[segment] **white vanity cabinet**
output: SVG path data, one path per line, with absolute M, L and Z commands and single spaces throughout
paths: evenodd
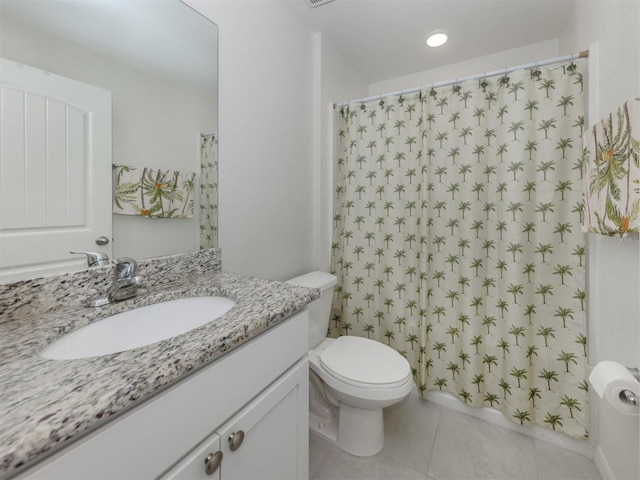
M 308 433 L 299 431 L 298 418 L 306 413 L 307 405 L 301 406 L 301 397 L 306 395 L 303 385 L 308 375 L 308 366 L 306 360 L 290 370 L 220 428 L 166 474 L 160 480 L 241 479 L 270 479 L 279 480 L 305 478 L 306 474 L 298 470 L 308 463 L 302 454 L 308 450 Z
M 304 310 L 232 351 L 218 360 L 184 379 L 22 473 L 16 478 L 41 479 L 193 479 L 303 479 L 308 477 L 308 362 L 306 357 L 308 341 L 308 313 Z M 245 437 L 235 449 L 229 439 L 233 436 L 237 444 L 240 430 Z M 213 463 L 207 475 L 205 461 L 208 457 Z

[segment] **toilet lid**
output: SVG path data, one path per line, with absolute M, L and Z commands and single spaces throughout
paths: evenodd
M 343 382 L 354 385 L 365 385 L 371 387 L 382 387 L 389 388 L 406 383 L 411 374 L 410 367 L 406 359 L 393 349 L 379 342 L 359 337 L 349 336 L 343 336 L 338 338 L 320 353 L 320 363 L 326 371 Z

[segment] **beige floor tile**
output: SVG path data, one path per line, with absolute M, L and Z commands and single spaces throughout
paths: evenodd
M 395 462 L 379 454 L 368 457 L 358 457 L 347 454 L 336 447 L 332 446 L 320 466 L 316 471 L 312 479 L 315 480 L 425 480 L 425 475 Z
M 385 439 L 385 444 L 381 453 L 385 457 L 419 472 L 427 474 L 429 463 L 434 443 L 439 416 L 442 408 L 438 405 L 422 399 L 416 391 L 400 403 L 384 409 Z
M 314 480 L 330 479 L 343 480 L 381 480 L 404 479 L 455 480 L 505 479 L 510 480 L 601 480 L 593 461 L 579 454 L 536 440 L 521 434 L 424 400 L 416 394 L 411 395 L 401 403 L 385 410 L 385 446 L 379 454 L 371 457 L 353 457 L 314 435 L 310 435 L 310 478 Z
M 538 479 L 534 441 L 527 436 L 502 428 L 468 415 L 448 409 L 442 408 L 428 474 L 438 480 L 488 479 L 523 480 L 530 479 L 534 480 Z
M 309 436 L 309 478 L 313 478 L 313 476 L 326 456 L 331 446 L 329 443 L 310 433 Z
M 589 459 L 579 454 L 541 441 L 535 440 L 536 453 L 537 463 L 540 474 L 540 479 L 545 480 L 600 480 L 601 478 L 595 464 Z

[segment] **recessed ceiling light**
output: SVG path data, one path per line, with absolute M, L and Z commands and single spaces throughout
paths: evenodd
M 443 30 L 437 30 L 430 33 L 427 37 L 426 44 L 431 47 L 438 47 L 442 45 L 447 42 L 448 38 L 447 32 Z

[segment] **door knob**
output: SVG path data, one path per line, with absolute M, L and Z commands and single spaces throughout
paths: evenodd
M 230 435 L 228 440 L 229 442 L 230 449 L 231 451 L 235 451 L 240 447 L 243 442 L 244 438 L 244 432 L 241 430 L 237 431 L 239 432 L 235 432 Z
M 212 475 L 219 467 L 221 463 L 223 457 L 223 453 L 221 451 L 217 451 L 217 452 L 209 454 L 204 461 L 205 465 L 205 473 L 208 475 Z
M 109 239 L 105 236 L 100 236 L 96 238 L 95 241 L 96 244 L 101 246 L 106 245 L 109 243 Z

